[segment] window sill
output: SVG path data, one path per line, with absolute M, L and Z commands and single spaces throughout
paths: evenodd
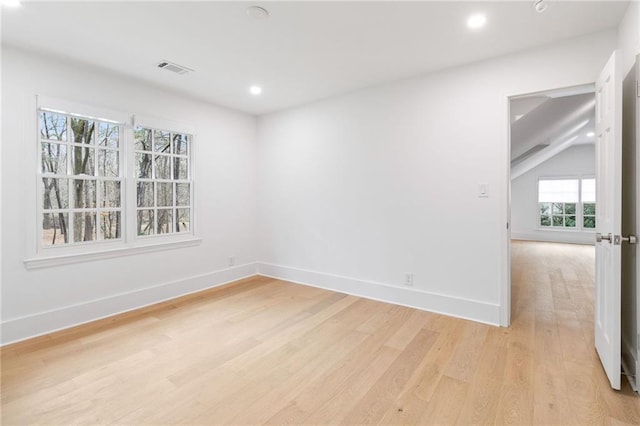
M 128 246 L 81 253 L 63 254 L 52 256 L 46 256 L 36 257 L 24 260 L 25 268 L 29 270 L 36 269 L 59 266 L 69 264 L 93 261 L 147 253 L 166 250 L 196 246 L 202 243 L 202 239 L 195 237 L 189 237 L 191 238 L 169 241 L 145 243 L 132 246 Z
M 538 227 L 537 230 L 547 232 L 547 231 L 552 232 L 561 232 L 582 233 L 595 233 L 595 230 L 591 229 L 579 229 L 575 228 L 545 227 Z

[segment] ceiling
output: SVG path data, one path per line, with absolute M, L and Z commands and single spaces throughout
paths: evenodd
M 521 97 L 510 100 L 510 111 L 512 115 L 511 128 L 511 177 L 515 178 L 569 148 L 581 144 L 595 144 L 595 85 L 587 85 L 573 88 L 557 90 L 535 95 Z
M 500 2 L 266 2 L 185 2 L 110 2 L 31 2 L 24 0 L 22 7 L 2 10 L 2 43 L 79 61 L 150 82 L 202 100 L 254 114 L 261 114 L 292 107 L 361 88 L 467 63 L 618 26 L 629 2 L 565 2 L 551 1 L 547 10 L 541 14 L 534 12 L 532 1 Z M 196 70 L 190 74 L 179 75 L 155 67 L 163 59 Z M 479 12 L 487 14 L 487 26 L 478 31 L 466 28 L 467 16 Z M 257 4 L 269 10 L 269 19 L 259 20 L 248 16 L 246 8 Z M 263 86 L 263 94 L 255 97 L 247 89 L 254 84 Z

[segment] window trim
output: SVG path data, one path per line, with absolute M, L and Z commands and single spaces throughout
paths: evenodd
M 586 179 L 595 179 L 595 174 L 579 174 L 577 175 L 544 175 L 538 176 L 536 180 L 535 203 L 537 208 L 536 219 L 537 217 L 535 229 L 540 231 L 559 232 L 565 232 L 578 233 L 582 232 L 587 233 L 595 233 L 595 228 L 584 228 L 584 216 L 583 209 L 584 204 L 582 200 L 582 181 Z M 540 183 L 543 180 L 578 180 L 578 200 L 576 203 L 576 227 L 557 227 L 551 226 L 545 227 L 541 225 L 540 203 L 539 199 Z M 595 203 L 597 207 L 597 201 Z
M 25 168 L 28 185 L 27 195 L 33 208 L 28 209 L 26 233 L 27 243 L 23 263 L 27 269 L 42 268 L 68 264 L 199 245 L 202 240 L 197 235 L 196 219 L 195 180 L 194 158 L 197 150 L 196 133 L 192 127 L 175 121 L 152 117 L 143 117 L 140 121 L 132 114 L 51 97 L 37 95 L 27 97 L 25 104 L 25 139 L 27 143 L 27 164 L 32 165 Z M 121 208 L 121 238 L 113 240 L 100 240 L 66 244 L 57 246 L 43 246 L 42 241 L 42 231 L 43 203 L 40 135 L 40 114 L 42 110 L 118 124 L 123 132 L 120 151 Z M 135 226 L 131 226 L 131 219 L 136 222 L 136 215 L 130 213 L 136 211 L 133 135 L 134 125 L 142 125 L 142 123 L 158 125 L 162 128 L 169 128 L 175 132 L 188 133 L 191 137 L 188 156 L 189 166 L 191 223 L 189 232 L 153 235 L 140 238 L 135 235 Z M 68 176 L 67 179 L 73 180 L 73 176 Z M 101 210 L 96 205 L 96 211 Z

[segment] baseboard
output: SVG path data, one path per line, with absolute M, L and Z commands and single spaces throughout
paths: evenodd
M 17 318 L 9 319 L 1 323 L 0 344 L 4 345 L 24 340 L 82 324 L 130 311 L 192 293 L 223 285 L 256 274 L 256 263 L 249 263 L 162 284 L 87 302 Z
M 280 279 L 296 283 L 325 289 L 370 299 L 409 307 L 494 325 L 500 325 L 500 305 L 480 301 L 455 297 L 428 292 L 420 289 L 399 287 L 377 282 L 368 281 L 326 273 L 312 271 L 262 262 L 257 262 L 257 274 L 265 276 Z
M 634 375 L 636 375 L 638 359 L 637 360 L 638 354 L 633 348 L 633 345 L 626 339 L 623 336 L 622 341 L 622 363 L 623 371 L 626 377 L 627 377 L 632 388 L 635 392 L 640 393 L 640 390 L 638 386 L 639 382 L 638 383 L 639 378 Z
M 560 231 L 545 231 L 547 232 L 531 233 L 511 232 L 511 238 L 517 240 L 533 241 L 552 242 L 578 244 L 586 244 L 595 245 L 595 238 L 594 234 L 572 233 L 568 233 Z

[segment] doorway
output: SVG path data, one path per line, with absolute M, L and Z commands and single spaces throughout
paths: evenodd
M 593 319 L 593 301 L 595 285 L 580 286 L 576 278 L 593 283 L 593 250 L 583 246 L 595 242 L 595 197 L 591 198 L 592 181 L 595 176 L 595 140 L 585 140 L 593 136 L 594 110 L 590 103 L 594 103 L 593 84 L 579 87 L 509 97 L 509 140 L 511 151 L 508 181 L 508 222 L 507 255 L 509 271 L 507 280 L 511 314 L 515 324 L 520 314 L 531 315 L 526 310 L 533 304 L 534 309 L 553 311 L 559 306 L 563 318 L 568 321 L 560 327 L 587 323 L 586 329 L 581 325 L 583 336 L 587 342 L 585 353 L 594 354 Z M 624 80 L 623 161 L 623 198 L 633 205 L 633 215 L 627 214 L 623 234 L 632 234 L 640 220 L 636 199 L 640 198 L 640 176 L 635 172 L 640 166 L 640 153 L 638 149 L 638 125 L 640 121 L 639 103 L 635 96 L 635 77 L 640 71 L 635 69 Z M 640 329 L 638 278 L 633 268 L 634 279 L 627 279 L 627 285 L 633 284 L 623 300 L 632 308 L 626 322 L 633 322 L 633 331 Z M 635 358 L 626 367 L 633 390 L 637 391 L 634 380 L 639 369 Z M 624 249 L 628 258 L 640 258 L 638 251 L 633 247 Z M 539 284 L 541 289 L 520 287 L 523 280 Z M 561 111 L 560 104 L 576 107 Z M 553 321 L 560 321 L 556 314 L 551 314 Z M 635 338 L 640 336 L 634 332 L 629 335 Z M 630 389 L 625 379 L 623 388 Z M 623 258 L 623 276 L 626 271 Z M 575 303 L 586 294 L 587 298 Z M 546 116 L 551 122 L 543 122 Z M 576 244 L 583 244 L 578 250 Z
M 510 282 L 511 317 L 515 320 L 516 310 L 521 301 L 517 286 L 522 278 L 514 268 L 515 263 L 526 262 L 528 252 L 532 253 L 532 267 L 543 259 L 540 250 L 546 249 L 566 257 L 571 250 L 570 245 L 561 250 L 551 244 L 575 244 L 589 245 L 575 252 L 592 258 L 595 224 L 595 84 L 584 85 L 509 97 L 509 141 L 510 145 L 509 196 L 509 228 L 508 249 Z M 538 290 L 536 297 L 549 308 L 564 302 L 556 296 L 569 295 L 565 283 L 547 283 L 547 291 Z M 561 271 L 549 271 L 557 282 L 565 278 Z M 588 287 L 579 291 L 588 293 L 586 301 L 593 299 L 593 290 Z M 585 298 L 573 303 L 584 311 Z M 524 297 L 535 307 L 536 289 L 533 297 Z M 569 279 L 577 273 L 564 270 Z M 524 277 L 530 280 L 543 280 L 539 277 Z M 515 246 L 511 240 L 526 242 Z M 587 267 L 583 272 L 593 274 Z

